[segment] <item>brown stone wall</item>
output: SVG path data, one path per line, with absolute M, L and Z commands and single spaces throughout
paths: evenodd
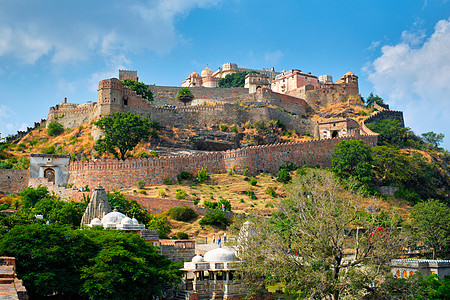
M 136 201 L 143 207 L 148 211 L 153 214 L 157 213 L 161 213 L 170 209 L 174 207 L 183 206 L 187 206 L 191 207 L 196 211 L 200 208 L 195 205 L 193 201 L 185 200 L 158 198 L 143 197 L 130 195 L 126 195 L 127 199 Z
M 8 169 L 0 169 L 0 192 L 7 194 L 14 193 L 18 193 L 24 189 L 26 189 L 28 185 L 29 175 L 29 169 L 24 170 Z
M 202 154 L 120 161 L 114 160 L 101 160 L 85 162 L 74 162 L 69 165 L 70 178 L 68 183 L 73 183 L 74 187 L 80 187 L 85 185 L 94 186 L 100 183 L 107 190 L 136 186 L 138 180 L 143 180 L 149 185 L 156 185 L 163 184 L 165 178 L 171 178 L 175 181 L 178 174 L 184 171 L 194 174 L 201 168 L 207 168 L 209 173 L 223 173 L 235 166 L 238 174 L 247 168 L 249 175 L 256 174 L 258 170 L 276 172 L 280 166 L 290 161 L 297 165 L 331 167 L 331 159 L 334 148 L 341 140 L 360 139 L 371 147 L 375 146 L 378 140 L 378 135 L 363 135 L 358 137 L 351 137 L 317 140 L 306 142 L 256 146 L 221 152 L 211 152 Z

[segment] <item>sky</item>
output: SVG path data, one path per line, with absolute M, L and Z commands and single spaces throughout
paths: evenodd
M 450 0 L 360 0 L 352 1 L 330 0 L 315 1 L 293 0 L 137 0 L 118 1 L 92 0 L 0 0 L 0 132 L 2 138 L 46 118 L 50 107 L 57 104 L 66 97 L 71 104 L 97 100 L 97 87 L 100 80 L 118 76 L 118 69 L 137 70 L 140 81 L 149 84 L 177 86 L 193 71 L 201 72 L 207 64 L 213 71 L 229 61 L 242 67 L 259 69 L 274 67 L 276 71 L 297 69 L 317 75 L 332 75 L 335 81 L 349 70 L 359 76 L 360 92 L 364 98 L 371 92 L 383 98 L 393 110 L 403 110 L 406 124 L 418 135 L 430 131 L 445 134 L 443 147 L 450 150 Z

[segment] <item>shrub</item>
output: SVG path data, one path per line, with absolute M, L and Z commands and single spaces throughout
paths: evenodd
M 178 182 L 182 183 L 182 180 L 187 180 L 192 178 L 194 176 L 190 173 L 188 172 L 184 172 L 185 171 L 181 172 L 181 173 L 177 175 Z
M 252 200 L 257 200 L 257 196 L 255 195 L 254 191 L 246 191 L 245 194 Z
M 165 198 L 166 196 L 167 198 L 167 194 L 166 190 L 162 189 L 159 189 L 158 192 L 159 197 Z
M 252 179 L 251 178 L 250 183 L 252 186 L 256 186 L 257 182 L 257 180 L 256 179 Z
M 230 219 L 226 217 L 224 213 L 221 211 L 216 209 L 207 213 L 199 222 L 200 225 L 204 225 L 223 226 L 228 226 L 230 223 Z
M 159 157 L 159 155 L 155 150 L 151 150 L 150 152 L 150 156 L 153 157 Z
M 200 200 L 201 199 L 197 198 L 193 200 L 194 204 L 197 205 L 198 205 L 198 204 Z
M 189 235 L 187 233 L 183 232 L 179 232 L 173 237 L 176 237 L 176 239 L 189 239 Z
M 235 166 L 234 166 L 228 171 L 229 175 L 233 175 L 234 172 L 235 174 Z
M 243 170 L 243 174 L 241 175 L 246 176 L 246 174 L 248 170 L 248 168 L 246 168 Z
M 223 131 L 227 131 L 228 129 L 228 128 L 227 124 L 220 124 L 220 130 Z
M 52 121 L 48 126 L 47 131 L 48 135 L 52 136 L 56 136 L 64 132 L 64 128 L 63 125 L 56 121 Z
M 197 178 L 199 183 L 201 183 L 205 181 L 206 179 L 207 181 L 208 176 L 207 172 L 207 168 L 202 168 L 198 170 Z
M 238 133 L 238 129 L 236 125 L 233 125 L 230 129 L 230 131 L 234 133 Z
M 146 151 L 142 150 L 138 152 L 137 156 L 141 158 L 148 158 L 149 156 L 149 155 Z
M 172 185 L 173 183 L 172 178 L 165 178 L 164 181 L 165 184 L 168 185 Z
M 275 190 L 271 187 L 267 187 L 266 192 L 267 194 L 273 197 L 276 197 L 277 194 L 276 194 Z
M 212 202 L 205 200 L 203 204 L 207 208 L 213 209 L 217 209 L 221 210 L 222 208 L 222 204 L 224 204 L 226 212 L 227 211 L 231 211 L 231 205 L 230 201 L 222 198 L 219 202 Z
M 44 150 L 43 149 L 43 154 L 55 154 L 56 152 L 56 150 L 54 146 L 52 145 L 50 146 Z
M 175 207 L 170 209 L 168 213 L 169 216 L 173 219 L 179 221 L 187 222 L 193 219 L 197 218 L 197 214 L 193 208 L 183 205 L 185 206 Z
M 277 180 L 284 183 L 288 182 L 292 179 L 291 178 L 290 174 L 288 170 L 283 168 L 284 169 L 280 169 L 277 174 Z
M 139 180 L 137 183 L 137 184 L 138 189 L 142 189 L 141 190 L 145 188 L 146 182 L 143 180 Z
M 408 201 L 413 204 L 416 204 L 420 202 L 421 200 L 420 196 L 415 192 L 405 188 L 400 187 L 395 193 L 394 196 L 398 198 L 402 198 Z
M 176 199 L 182 200 L 186 198 L 187 194 L 184 190 L 178 189 L 175 194 Z

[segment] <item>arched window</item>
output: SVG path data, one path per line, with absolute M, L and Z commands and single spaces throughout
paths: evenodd
M 402 277 L 405 278 L 407 277 L 407 271 L 405 270 L 403 270 Z
M 410 271 L 409 276 L 411 276 L 415 273 L 413 271 Z
M 401 277 L 401 273 L 400 270 L 397 270 L 396 273 L 397 278 L 400 278 Z
M 44 177 L 48 179 L 49 182 L 55 183 L 55 171 L 53 169 L 49 168 L 45 169 L 44 173 Z

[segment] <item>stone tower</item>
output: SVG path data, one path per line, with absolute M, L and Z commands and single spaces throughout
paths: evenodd
M 85 212 L 82 217 L 81 224 L 86 225 L 90 224 L 91 220 L 95 218 L 101 219 L 107 214 L 112 211 L 111 207 L 108 201 L 107 195 L 104 188 L 99 185 L 94 190 L 90 201 L 87 207 Z

